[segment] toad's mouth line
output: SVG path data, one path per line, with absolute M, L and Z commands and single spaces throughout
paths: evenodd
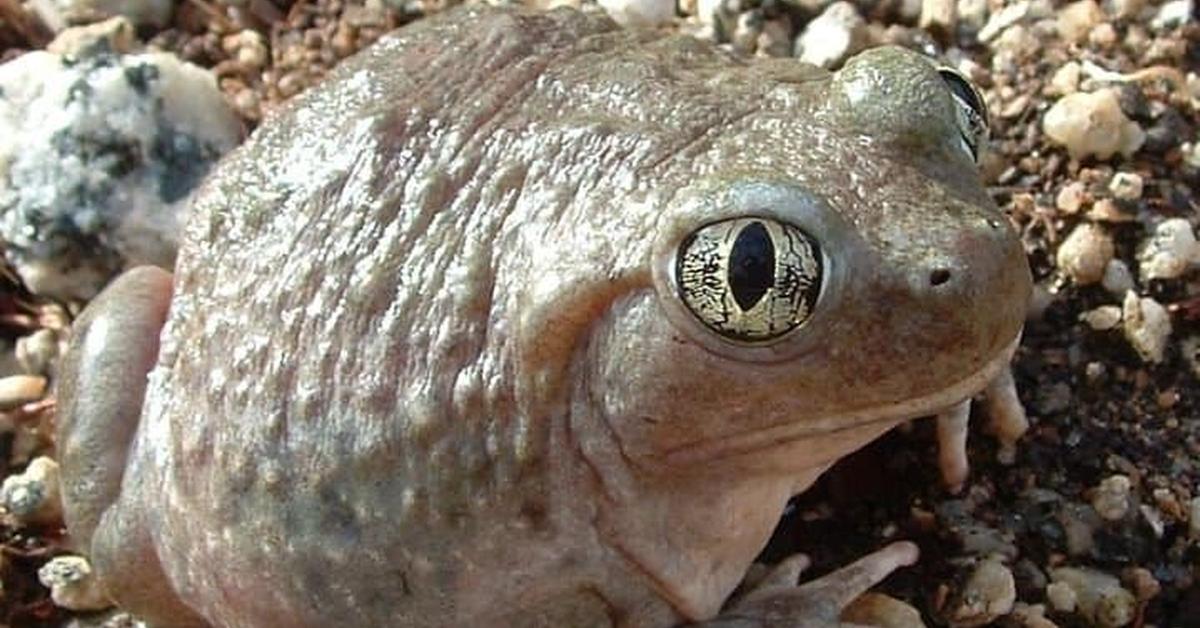
M 899 423 L 916 418 L 938 414 L 964 402 L 985 389 L 1010 363 L 1021 338 L 1019 332 L 1011 343 L 975 371 L 941 390 L 894 404 L 825 417 L 816 423 L 786 424 L 746 433 L 689 443 L 665 453 L 665 461 L 670 464 L 702 463 L 748 455 L 803 439 L 824 437 L 878 423 Z

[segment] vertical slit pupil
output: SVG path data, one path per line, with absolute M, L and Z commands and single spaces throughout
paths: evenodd
M 747 311 L 754 307 L 774 284 L 775 254 L 773 243 L 765 226 L 760 222 L 755 221 L 744 227 L 737 236 L 731 249 L 728 268 L 728 282 L 736 302 L 743 311 Z

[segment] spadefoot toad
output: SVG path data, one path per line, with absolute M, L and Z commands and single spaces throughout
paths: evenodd
M 922 415 L 961 416 L 970 397 L 1004 374 L 1023 321 L 1031 280 L 1019 241 L 981 186 L 974 161 L 983 107 L 968 85 L 916 54 L 895 48 L 869 49 L 834 74 L 785 59 L 742 58 L 691 38 L 618 29 L 605 18 L 578 13 L 469 8 L 427 19 L 386 36 L 263 126 L 220 166 L 197 197 L 175 274 L 140 268 L 118 280 L 81 316 L 60 390 L 60 441 L 68 526 L 118 604 L 162 626 L 671 626 L 695 621 L 720 626 L 834 625 L 840 605 L 917 555 L 914 544 L 900 542 L 813 583 L 795 585 L 803 559 L 792 560 L 739 602 L 724 604 L 767 539 L 789 497 L 803 491 L 833 462 L 901 422 Z

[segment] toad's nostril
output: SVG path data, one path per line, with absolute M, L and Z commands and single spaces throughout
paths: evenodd
M 931 286 L 938 286 L 944 284 L 950 280 L 951 276 L 950 270 L 942 268 L 938 268 L 931 272 L 929 278 L 929 282 Z

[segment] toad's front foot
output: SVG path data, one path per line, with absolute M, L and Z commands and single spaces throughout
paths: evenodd
M 752 590 L 739 599 L 722 615 L 710 621 L 697 624 L 696 628 L 845 628 L 851 625 L 842 623 L 839 617 L 844 607 L 900 567 L 914 564 L 918 557 L 918 550 L 915 544 L 906 541 L 894 543 L 820 579 L 797 586 L 799 575 L 810 564 L 806 556 L 796 554 L 780 564 Z

